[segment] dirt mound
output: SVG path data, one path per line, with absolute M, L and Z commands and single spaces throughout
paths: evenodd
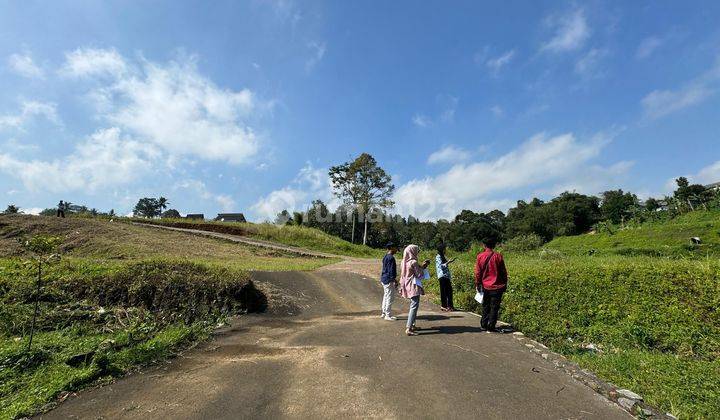
M 113 225 L 105 221 L 82 218 L 60 218 L 54 217 L 14 214 L 10 215 L 0 215 L 0 256 L 22 255 L 23 251 L 19 239 L 40 234 L 62 237 L 63 241 L 59 248 L 63 253 L 85 245 L 90 242 L 93 236 L 107 236 L 118 230 Z
M 134 219 L 134 223 L 140 223 L 164 226 L 178 228 L 199 230 L 211 232 L 236 235 L 241 236 L 245 236 L 249 233 L 243 228 L 236 225 L 231 225 L 208 223 L 182 222 L 183 221 L 165 221 L 159 222 L 155 220 L 148 220 Z

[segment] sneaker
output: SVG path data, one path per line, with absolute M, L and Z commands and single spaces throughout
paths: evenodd
M 388 315 L 386 315 L 383 319 L 387 321 L 396 321 L 397 319 L 397 317 Z
M 380 316 L 380 318 L 384 319 L 386 316 L 386 314 L 385 313 L 381 313 Z

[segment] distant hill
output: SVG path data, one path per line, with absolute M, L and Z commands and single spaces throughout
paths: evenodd
M 614 226 L 597 232 L 575 236 L 558 237 L 547 244 L 547 248 L 554 249 L 568 255 L 586 255 L 591 253 L 602 254 L 691 257 L 696 258 L 708 256 L 720 256 L 720 211 L 716 210 L 692 212 L 670 219 L 630 224 L 624 228 Z M 696 245 L 691 242 L 691 237 L 699 237 L 702 244 Z

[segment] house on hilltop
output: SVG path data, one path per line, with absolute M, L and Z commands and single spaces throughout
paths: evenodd
M 235 222 L 246 223 L 246 220 L 243 213 L 219 213 L 214 219 L 214 221 L 229 222 Z

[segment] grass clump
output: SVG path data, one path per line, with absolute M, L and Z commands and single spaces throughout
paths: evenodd
M 40 316 L 32 349 L 27 350 L 27 335 L 34 299 L 32 271 L 18 258 L 0 259 L 0 378 L 0 418 L 13 418 L 35 414 L 62 392 L 75 390 L 89 383 L 117 376 L 135 368 L 161 360 L 206 337 L 221 319 L 229 315 L 262 309 L 266 299 L 254 286 L 247 272 L 187 261 L 157 260 L 134 262 L 93 263 L 86 260 L 70 259 L 48 268 L 40 296 Z

